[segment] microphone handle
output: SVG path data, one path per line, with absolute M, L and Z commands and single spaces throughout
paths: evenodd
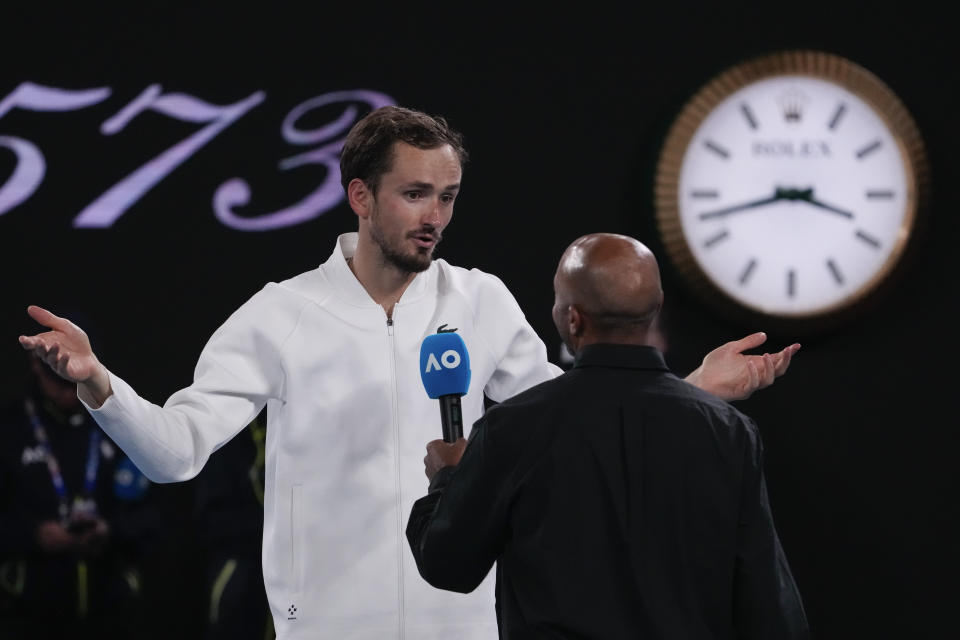
M 452 443 L 463 437 L 463 428 L 460 395 L 454 394 L 439 397 L 442 424 L 443 440 L 448 443 Z

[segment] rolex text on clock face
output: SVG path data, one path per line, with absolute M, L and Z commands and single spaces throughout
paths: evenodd
M 784 75 L 754 81 L 723 99 L 698 126 L 683 156 L 678 179 L 678 209 L 683 236 L 697 263 L 717 288 L 743 305 L 764 313 L 783 316 L 820 315 L 867 292 L 900 255 L 912 209 L 913 185 L 905 154 L 886 121 L 862 98 L 835 83 L 812 76 Z

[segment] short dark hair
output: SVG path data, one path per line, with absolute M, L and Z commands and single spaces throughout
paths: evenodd
M 340 159 L 341 183 L 345 191 L 352 179 L 359 178 L 375 193 L 378 189 L 381 176 L 390 170 L 392 162 L 392 151 L 394 143 L 399 141 L 421 149 L 435 149 L 449 143 L 457 155 L 462 168 L 467 161 L 468 155 L 463 145 L 462 135 L 450 127 L 444 118 L 397 106 L 385 106 L 371 112 L 357 122 L 347 135 Z

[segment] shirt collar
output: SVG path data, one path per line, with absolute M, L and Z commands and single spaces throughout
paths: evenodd
M 660 370 L 666 372 L 670 371 L 666 364 L 662 354 L 656 347 L 641 345 L 613 344 L 591 344 L 580 349 L 576 354 L 573 367 L 578 368 L 594 366 L 619 368 Z
M 348 265 L 347 260 L 355 255 L 358 241 L 358 232 L 350 232 L 342 234 L 338 237 L 336 247 L 328 260 L 323 266 L 342 299 L 353 305 L 362 307 L 371 306 L 378 306 L 370 296 L 356 277 Z M 433 262 L 427 270 L 418 274 L 404 292 L 399 304 L 403 305 L 414 302 L 423 296 L 427 290 L 429 282 L 435 277 L 437 265 Z

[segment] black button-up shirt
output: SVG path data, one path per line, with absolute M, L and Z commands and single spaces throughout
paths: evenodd
M 474 590 L 497 561 L 497 612 L 502 638 L 556 638 L 775 639 L 807 637 L 807 624 L 801 600 L 776 533 L 765 487 L 761 441 L 755 424 L 731 405 L 683 381 L 668 370 L 660 353 L 652 347 L 596 344 L 582 349 L 570 371 L 492 408 L 475 426 L 460 465 L 438 472 L 427 495 L 415 503 L 406 532 L 421 575 L 435 587 L 462 592 Z

